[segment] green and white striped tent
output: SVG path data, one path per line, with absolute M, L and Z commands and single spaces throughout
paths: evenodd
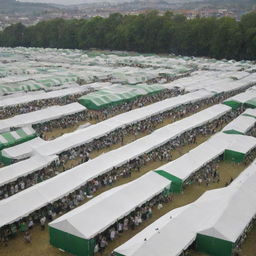
M 131 101 L 135 99 L 144 95 L 156 94 L 164 90 L 165 89 L 161 86 L 157 85 L 138 85 L 134 86 L 116 86 L 112 87 L 109 89 L 103 89 L 96 92 L 91 93 L 79 98 L 79 103 L 85 106 L 89 109 L 97 110 L 124 103 L 125 102 Z
M 15 131 L 8 132 L 0 134 L 0 150 L 28 141 L 36 137 L 37 136 L 35 131 L 34 130 L 34 129 L 28 127 L 24 127 Z

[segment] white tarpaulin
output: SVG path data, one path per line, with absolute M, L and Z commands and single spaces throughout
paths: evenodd
M 221 155 L 227 150 L 238 152 L 245 154 L 252 150 L 252 149 L 256 147 L 256 138 L 248 136 L 218 133 L 202 144 L 180 157 L 171 162 L 164 165 L 158 168 L 158 170 L 162 170 L 184 181 L 201 168 L 208 163 L 215 159 Z
M 203 234 L 212 237 L 226 240 L 234 243 L 237 240 L 256 213 L 256 162 L 254 162 L 237 178 L 233 182 L 231 185 L 225 188 L 212 190 L 205 193 L 196 201 L 190 204 L 171 211 L 156 221 L 148 227 L 122 245 L 113 251 L 125 256 L 161 256 L 165 255 L 172 256 L 178 256 L 191 244 L 195 241 L 197 234 Z
M 36 138 L 31 140 L 15 146 L 8 148 L 2 150 L 1 153 L 2 155 L 11 159 L 18 159 L 18 160 L 26 158 L 30 156 L 31 156 L 32 152 L 34 147 L 37 147 L 46 143 L 48 142 L 44 140 L 39 137 Z
M 106 173 L 115 167 L 120 166 L 139 156 L 140 156 L 164 144 L 170 140 L 193 128 L 202 126 L 212 120 L 219 118 L 231 110 L 231 108 L 222 104 L 218 104 L 177 122 L 168 125 L 157 130 L 149 135 L 135 141 L 122 147 L 104 154 L 85 163 L 71 169 L 43 182 L 38 184 L 0 202 L 0 207 L 2 210 L 0 213 L 0 227 L 9 223 L 11 223 L 48 204 L 57 200 L 74 191 L 94 178 Z
M 235 119 L 226 126 L 224 127 L 222 131 L 227 132 L 238 132 L 244 134 L 246 134 L 256 123 L 256 118 L 249 116 L 248 111 L 245 111 L 244 113 Z M 256 111 L 255 112 L 256 114 Z
M 40 146 L 35 149 L 37 153 L 44 155 L 58 154 L 62 152 L 86 143 L 88 143 L 95 139 L 99 138 L 106 135 L 115 130 L 140 121 L 169 110 L 171 110 L 179 106 L 211 97 L 213 94 L 203 91 L 199 91 L 197 92 L 191 93 L 171 98 L 140 108 L 121 114 L 81 130 L 76 131 L 72 133 L 66 134 L 51 141 L 44 145 Z
M 165 188 L 169 189 L 170 181 L 156 173 L 150 172 L 135 180 L 125 185 L 122 185 L 109 191 L 104 193 L 78 208 L 64 215 L 50 223 L 49 226 L 62 231 L 85 239 L 89 239 L 93 238 L 120 219 L 121 219 L 140 206 L 162 192 Z M 72 232 L 70 228 L 72 225 Z
M 27 176 L 28 175 L 39 170 L 40 170 L 49 165 L 55 160 L 57 160 L 58 156 L 41 156 L 37 155 L 30 158 L 13 164 L 5 167 L 0 168 L 0 186 L 7 184 L 16 180 L 21 177 Z
M 10 128 L 17 128 L 35 124 L 42 123 L 52 120 L 58 119 L 66 116 L 69 115 L 81 112 L 86 110 L 86 107 L 85 107 L 78 103 L 73 103 L 62 106 L 54 106 L 50 107 L 40 110 L 19 115 L 17 115 L 8 119 L 0 120 L 0 132 L 5 132 L 10 130 Z

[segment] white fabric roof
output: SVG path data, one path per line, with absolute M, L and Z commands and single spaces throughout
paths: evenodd
M 178 135 L 195 127 L 200 126 L 227 113 L 231 108 L 222 104 L 218 104 L 197 113 L 193 115 L 159 129 L 149 135 L 135 141 L 122 147 L 104 154 L 85 163 L 71 169 L 41 183 L 40 183 L 0 202 L 0 208 L 4 210 L 0 214 L 0 227 L 6 224 L 11 223 L 46 205 L 51 202 L 53 202 L 74 191 L 94 178 L 108 172 L 114 167 L 118 167 L 131 160 L 160 146 Z
M 2 155 L 12 159 L 23 159 L 28 157 L 31 156 L 32 152 L 34 147 L 38 147 L 38 146 L 46 143 L 48 142 L 44 140 L 39 137 L 36 137 L 36 138 L 26 142 L 19 144 L 15 146 L 4 149 L 1 151 Z
M 256 213 L 256 161 L 253 162 L 239 177 L 235 179 L 231 185 L 225 188 L 212 190 L 205 193 L 196 201 L 183 207 L 173 210 L 159 219 L 125 243 L 114 250 L 116 252 L 126 256 L 160 256 L 164 255 L 173 256 L 178 256 L 195 240 L 198 233 L 229 241 L 234 243 L 238 238 Z
M 243 114 L 251 115 L 255 117 L 256 119 L 256 109 L 247 109 Z
M 4 185 L 16 180 L 21 177 L 26 176 L 31 173 L 35 172 L 49 165 L 55 160 L 59 157 L 55 156 L 41 156 L 37 155 L 30 158 L 13 164 L 5 167 L 0 168 L 0 186 Z
M 256 97 L 256 90 L 247 90 L 247 91 L 236 95 L 229 98 L 224 101 L 224 102 L 229 101 L 234 101 L 242 103 L 246 103 L 245 102 L 252 99 Z
M 255 74 L 250 74 L 246 72 L 237 72 L 233 73 L 216 71 L 196 71 L 191 74 L 191 76 L 175 80 L 175 81 L 168 84 L 161 85 L 167 88 L 172 88 L 175 86 L 185 89 L 187 91 L 194 91 L 203 89 L 208 91 L 218 93 L 232 91 L 241 88 L 245 87 L 250 84 L 254 83 L 255 79 Z M 237 77 L 239 80 L 234 80 L 230 77 Z
M 102 194 L 100 198 L 96 197 L 87 203 L 55 220 L 49 224 L 52 227 L 82 238 L 89 239 L 94 237 L 116 222 L 117 220 L 122 218 L 143 204 L 162 192 L 166 188 L 170 186 L 170 181 L 156 173 L 151 171 L 140 178 L 127 184 L 118 187 Z
M 153 104 L 124 113 L 108 119 L 99 123 L 92 125 L 81 130 L 78 130 L 72 133 L 66 134 L 51 141 L 44 145 L 35 148 L 35 151 L 40 154 L 45 155 L 58 154 L 62 152 L 75 147 L 83 144 L 88 143 L 93 140 L 101 137 L 106 135 L 111 132 L 119 128 L 124 127 L 128 125 L 145 119 L 155 115 L 172 109 L 183 104 L 187 104 L 191 102 L 195 102 L 202 99 L 211 97 L 213 94 L 203 91 L 199 91 L 197 92 L 191 93 L 176 97 L 167 99 Z
M 41 123 L 52 120 L 57 119 L 62 117 L 80 112 L 86 110 L 86 107 L 85 107 L 78 103 L 72 103 L 62 106 L 54 106 L 50 107 L 40 110 L 19 115 L 17 115 L 8 119 L 0 120 L 0 132 L 4 132 L 9 131 L 11 127 L 15 127 L 15 128 Z
M 245 114 L 251 113 L 247 111 L 244 112 L 244 113 L 238 117 L 231 122 L 226 126 L 224 127 L 222 131 L 229 131 L 234 130 L 244 134 L 250 130 L 255 124 L 256 122 L 256 118 L 250 116 L 242 115 Z M 256 111 L 255 112 L 256 114 Z
M 88 88 L 84 86 L 80 87 L 79 86 L 77 87 L 71 88 L 53 91 L 51 92 L 45 92 L 39 91 L 39 92 L 19 94 L 11 97 L 3 97 L 3 99 L 1 99 L 0 107 L 15 106 L 15 105 L 28 103 L 36 100 L 40 100 L 57 98 L 75 94 L 85 92 L 89 89 Z
M 236 135 L 230 134 L 218 133 L 205 142 L 200 145 L 177 159 L 158 168 L 158 170 L 163 170 L 180 179 L 184 181 L 199 169 L 219 156 L 224 153 L 225 150 L 230 150 L 243 153 L 244 154 L 248 153 L 250 150 L 256 147 L 256 138 L 248 136 L 240 135 L 234 134 Z

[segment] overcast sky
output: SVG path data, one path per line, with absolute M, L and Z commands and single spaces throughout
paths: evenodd
M 93 0 L 18 0 L 22 2 L 26 2 L 43 3 L 51 3 L 62 4 L 69 5 L 85 3 L 102 2 L 128 2 L 129 0 L 124 1 L 124 0 Z

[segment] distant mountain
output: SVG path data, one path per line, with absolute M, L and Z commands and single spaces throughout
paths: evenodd
M 21 13 L 28 14 L 35 13 L 33 14 L 39 13 L 45 11 L 53 10 L 57 10 L 58 8 L 52 5 L 41 3 L 35 3 L 21 2 L 14 0 L 0 0 L 0 13 L 6 13 L 4 14 L 13 13 Z

